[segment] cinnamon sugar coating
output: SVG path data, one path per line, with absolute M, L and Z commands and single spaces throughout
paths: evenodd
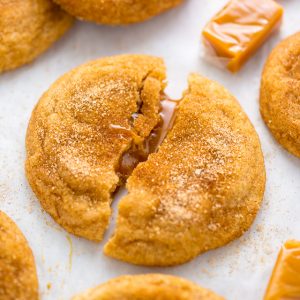
M 175 276 L 152 274 L 147 275 L 127 276 L 119 277 L 97 287 L 89 290 L 82 294 L 74 297 L 73 300 L 151 300 L 155 299 L 166 300 L 223 300 L 225 299 L 210 291 L 198 286 L 193 283 Z
M 241 236 L 251 225 L 260 207 L 265 187 L 265 174 L 264 161 L 258 137 L 251 123 L 234 97 L 219 84 L 194 74 L 189 77 L 189 86 L 178 108 L 174 126 L 156 153 L 150 155 L 147 161 L 138 165 L 126 184 L 129 194 L 120 200 L 116 231 L 104 250 L 106 255 L 135 264 L 153 266 L 169 266 L 183 263 L 208 250 L 220 247 Z
M 165 68 L 163 63 L 160 59 L 148 56 L 130 55 L 125 55 L 93 61 L 77 68 L 68 73 L 55 82 L 39 101 L 32 114 L 27 133 L 26 144 L 27 149 L 26 172 L 30 184 L 45 210 L 63 227 L 69 232 L 94 241 L 100 241 L 108 225 L 111 212 L 110 204 L 112 194 L 121 183 L 121 178 L 117 171 L 122 156 L 130 147 L 141 145 L 159 121 L 160 96 L 165 84 Z
M 300 31 L 284 40 L 274 49 L 266 62 L 262 76 L 260 99 L 260 108 L 263 119 L 278 142 L 287 150 L 295 156 L 300 157 Z
M 0 0 L 0 73 L 4 71 L 16 68 L 31 61 L 47 49 L 69 29 L 73 22 L 73 18 L 64 12 L 55 4 L 49 0 Z
M 184 1 L 182 0 L 131 0 L 67 0 L 54 0 L 64 9 L 72 15 L 76 16 L 77 18 L 98 23 L 111 25 L 132 24 L 130 23 L 142 22 L 178 5 Z
M 39 299 L 38 294 L 38 283 L 34 259 L 32 252 L 25 238 L 15 223 L 4 213 L 0 211 L 0 300 L 35 300 Z
M 103 251 L 108 255 L 134 264 L 163 266 L 183 263 L 208 250 L 222 246 L 242 235 L 251 225 L 261 204 L 265 186 L 265 169 L 259 139 L 249 120 L 235 99 L 221 85 L 197 75 L 190 75 L 189 88 L 185 93 L 177 109 L 174 124 L 157 152 L 149 156 L 146 162 L 138 164 L 127 182 L 128 195 L 120 201 L 116 232 Z M 165 81 L 165 66 L 159 58 L 135 55 L 125 55 L 97 60 L 76 68 L 59 79 L 42 97 L 34 110 L 29 124 L 26 141 L 27 151 L 26 172 L 29 182 L 44 208 L 62 226 L 70 232 L 91 240 L 100 241 L 108 225 L 111 209 L 112 194 L 123 181 L 119 170 L 125 154 L 142 145 L 161 121 L 159 114 Z

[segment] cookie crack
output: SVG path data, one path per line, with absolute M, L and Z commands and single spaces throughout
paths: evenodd
M 149 70 L 142 79 L 140 86 L 137 91 L 138 93 L 138 98 L 136 103 L 137 107 L 135 111 L 131 115 L 128 121 L 130 125 L 130 129 L 129 131 L 132 136 L 131 142 L 128 146 L 120 155 L 117 166 L 115 166 L 115 172 L 119 178 L 119 187 L 125 184 L 127 179 L 140 162 L 144 161 L 148 158 L 149 154 L 146 148 L 145 141 L 148 139 L 141 136 L 136 129 L 135 122 L 139 117 L 144 115 L 143 112 L 144 101 L 142 96 L 144 89 L 145 85 L 145 81 L 150 77 L 153 70 Z M 149 137 L 151 135 L 154 129 L 154 128 L 150 131 Z
M 119 185 L 120 186 L 124 185 L 129 177 L 137 166 L 148 159 L 149 155 L 156 152 L 166 137 L 174 122 L 176 114 L 177 107 L 180 101 L 173 101 L 166 95 L 161 86 L 159 102 L 159 108 L 157 112 L 158 120 L 150 132 L 146 137 L 138 132 L 135 126 L 135 121 L 142 116 L 145 116 L 143 110 L 145 103 L 143 95 L 146 80 L 150 77 L 153 70 L 149 70 L 142 80 L 140 88 L 138 90 L 137 110 L 132 113 L 129 121 L 131 125 L 130 133 L 132 136 L 132 141 L 125 150 L 121 154 L 117 166 L 115 167 L 115 171 L 120 180 Z

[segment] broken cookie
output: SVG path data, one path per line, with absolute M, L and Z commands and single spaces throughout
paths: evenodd
M 251 225 L 261 204 L 265 185 L 265 169 L 259 139 L 251 123 L 235 99 L 221 85 L 197 75 L 191 75 L 188 88 L 181 101 L 173 102 L 164 94 L 165 82 L 165 67 L 161 59 L 142 55 L 123 55 L 94 61 L 73 70 L 62 77 L 44 94 L 34 110 L 29 124 L 26 141 L 27 149 L 26 174 L 30 184 L 46 211 L 62 226 L 71 233 L 95 241 L 100 241 L 108 225 L 111 209 L 112 193 L 128 179 L 127 186 L 129 193 L 120 203 L 116 232 L 105 248 L 105 254 L 131 263 L 147 265 L 172 265 L 186 262 L 202 252 L 222 246 L 243 234 Z

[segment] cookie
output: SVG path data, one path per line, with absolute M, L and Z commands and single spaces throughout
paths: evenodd
M 98 23 L 105 24 L 114 25 L 129 24 L 144 21 L 178 5 L 184 1 L 182 0 L 156 0 L 152 1 L 144 0 L 131 0 L 127 1 L 121 0 L 101 0 L 103 1 L 95 0 L 54 0 L 64 9 L 69 13 L 77 18 Z
M 97 60 L 84 65 L 68 73 L 58 80 L 42 97 L 33 112 L 28 128 L 26 141 L 27 149 L 26 174 L 30 184 L 45 210 L 63 227 L 69 232 L 94 241 L 102 241 L 103 234 L 108 225 L 111 209 L 112 194 L 122 182 L 124 175 L 143 157 L 144 143 L 160 120 L 159 114 L 161 94 L 165 84 L 165 68 L 161 59 L 145 56 L 125 55 Z M 130 158 L 122 162 L 123 154 L 135 148 L 137 155 L 136 160 Z
M 38 283 L 34 259 L 32 252 L 25 238 L 17 226 L 7 215 L 0 211 L 0 300 L 35 300 L 39 299 L 38 294 Z
M 59 8 L 56 4 L 49 0 L 0 0 L 0 35 L 1 39 L 0 48 L 0 73 L 7 70 L 11 70 L 30 62 L 47 49 L 70 28 L 73 19 Z
M 149 274 L 147 275 L 124 276 L 111 280 L 106 283 L 99 286 L 73 298 L 73 300 L 137 300 L 191 300 L 223 300 L 225 299 L 210 291 L 198 286 L 195 284 L 177 277 L 165 275 L 153 274 Z
M 260 108 L 262 116 L 266 124 L 278 142 L 287 150 L 295 156 L 300 157 L 300 81 L 300 33 L 296 33 L 283 41 L 274 49 L 266 62 L 262 76 L 260 99 Z
M 93 241 L 101 241 L 108 225 L 111 212 L 110 206 L 113 194 L 127 180 L 128 196 L 121 200 L 116 231 L 113 237 L 105 247 L 105 254 L 135 264 L 163 266 L 183 263 L 205 251 L 219 247 L 242 235 L 251 225 L 261 204 L 265 185 L 265 168 L 259 140 L 255 130 L 237 102 L 222 86 L 198 75 L 191 75 L 188 88 L 178 106 L 173 107 L 174 114 L 170 113 L 171 102 L 164 93 L 165 83 L 165 67 L 162 59 L 139 55 L 123 55 L 93 61 L 77 68 L 60 78 L 42 97 L 33 112 L 28 128 L 26 140 L 27 151 L 26 174 L 30 184 L 45 210 L 63 227 L 70 232 Z
M 225 89 L 217 83 L 194 74 L 189 77 L 189 86 L 177 110 L 175 122 L 157 153 L 151 154 L 146 162 L 139 164 L 127 182 L 128 195 L 121 199 L 119 206 L 117 225 L 114 235 L 105 247 L 105 254 L 118 259 L 135 264 L 151 266 L 167 266 L 181 264 L 208 250 L 220 247 L 241 236 L 251 225 L 260 207 L 265 187 L 265 167 L 259 139 L 251 123 L 234 97 Z

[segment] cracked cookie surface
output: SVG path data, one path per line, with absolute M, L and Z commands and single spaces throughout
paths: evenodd
M 59 79 L 42 97 L 33 112 L 28 128 L 26 141 L 27 149 L 26 174 L 30 184 L 45 210 L 62 226 L 70 232 L 94 241 L 100 241 L 108 225 L 111 209 L 112 194 L 128 175 L 127 188 L 130 193 L 119 202 L 119 212 L 115 234 L 104 248 L 106 255 L 135 264 L 156 266 L 176 265 L 190 260 L 202 252 L 222 246 L 239 237 L 250 227 L 260 207 L 265 187 L 265 171 L 263 157 L 258 137 L 251 123 L 233 96 L 219 84 L 198 75 L 191 75 L 188 88 L 176 109 L 175 117 L 166 137 L 156 153 L 147 155 L 141 163 L 139 159 L 130 168 L 133 173 L 123 175 L 120 166 L 131 152 L 145 147 L 145 143 L 161 121 L 160 113 L 165 96 L 163 92 L 165 85 L 165 66 L 159 58 L 135 55 L 125 55 L 97 60 L 76 68 Z
M 173 127 L 156 153 L 150 155 L 147 161 L 139 164 L 127 182 L 128 195 L 119 201 L 117 225 L 114 235 L 105 247 L 104 252 L 111 257 L 135 264 L 153 266 L 168 266 L 187 262 L 202 252 L 222 246 L 239 237 L 250 227 L 260 207 L 265 187 L 265 173 L 264 162 L 259 140 L 254 128 L 238 103 L 230 93 L 217 83 L 197 75 L 190 75 L 189 87 L 179 105 Z
M 133 0 L 58 0 L 54 0 L 64 9 L 72 15 L 82 19 L 99 23 L 113 25 L 129 24 L 143 21 L 151 18 L 182 3 L 184 0 Z
M 56 81 L 42 97 L 34 109 L 28 128 L 26 140 L 27 155 L 26 166 L 26 173 L 30 184 L 45 210 L 63 227 L 68 231 L 79 236 L 96 241 L 100 241 L 108 225 L 111 212 L 110 204 L 112 194 L 121 183 L 121 176 L 117 171 L 122 155 L 132 147 L 142 147 L 144 141 L 160 121 L 159 115 L 161 94 L 165 86 L 165 68 L 162 60 L 153 57 L 134 55 L 125 55 L 92 61 L 71 71 Z
M 58 5 L 54 4 L 49 0 L 0 0 L 0 73 L 4 71 L 16 68 L 31 61 L 47 49 L 53 43 L 65 33 L 70 27 L 74 19 L 61 10 Z
M 266 62 L 262 76 L 260 100 L 260 108 L 263 119 L 278 142 L 291 153 L 300 158 L 300 32 L 289 37 L 283 41 L 274 49 Z
M 175 276 L 152 274 L 147 274 L 149 275 L 124 276 L 111 280 L 106 283 L 99 286 L 73 298 L 73 300 L 120 300 L 118 299 L 127 300 L 163 300 L 225 300 L 216 294 L 193 283 Z
M 38 283 L 34 259 L 31 251 L 25 238 L 15 223 L 4 213 L 0 211 L 0 300 L 38 300 Z

